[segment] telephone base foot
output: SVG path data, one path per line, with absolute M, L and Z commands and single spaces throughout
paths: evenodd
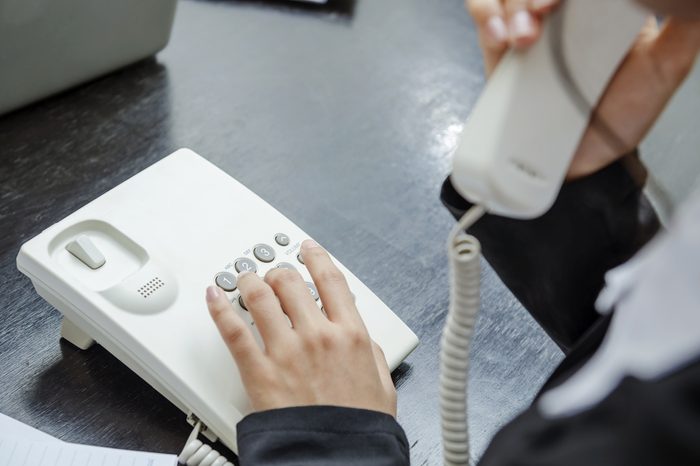
M 95 343 L 95 340 L 93 339 L 86 333 L 79 328 L 72 322 L 63 316 L 61 326 L 61 337 L 63 338 L 77 347 L 83 350 L 87 349 Z

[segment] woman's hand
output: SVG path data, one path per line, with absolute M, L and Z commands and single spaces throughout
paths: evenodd
M 271 269 L 263 280 L 253 273 L 241 274 L 238 278 L 238 287 L 262 337 L 265 349 L 261 349 L 248 326 L 237 313 L 221 290 L 213 286 L 207 289 L 207 303 L 212 317 L 238 366 L 244 385 L 255 411 L 306 405 L 329 405 L 369 409 L 396 416 L 396 393 L 384 355 L 371 339 L 355 306 L 353 297 L 343 276 L 326 252 L 313 241 L 307 240 L 302 244 L 301 253 L 324 305 L 325 315 L 317 306 L 300 274 L 296 270 L 282 269 Z
M 622 145 L 614 144 L 597 130 L 595 125 L 589 126 L 582 139 L 568 172 L 568 180 L 591 174 L 609 164 L 638 146 L 692 68 L 700 47 L 700 21 L 684 21 L 678 18 L 669 18 L 659 27 L 652 18 L 643 29 L 630 52 L 612 80 L 595 110 L 595 116 L 613 131 Z M 556 0 L 467 0 L 466 5 L 476 21 L 487 75 L 491 73 L 506 51 L 512 47 L 521 49 L 530 46 L 540 37 L 542 18 L 560 3 Z

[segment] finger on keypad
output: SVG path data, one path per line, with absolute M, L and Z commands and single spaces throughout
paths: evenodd
M 291 331 L 288 321 L 272 288 L 268 285 L 254 273 L 243 273 L 238 276 L 238 287 L 246 308 L 251 315 L 258 329 L 267 349 L 269 349 L 270 345 L 281 344 L 284 339 L 289 336 Z
M 313 328 L 313 323 L 319 321 L 324 318 L 301 275 L 295 270 L 279 268 L 269 270 L 265 277 L 265 281 L 273 290 L 277 296 L 281 304 L 283 310 L 290 320 L 295 329 Z
M 325 250 L 312 240 L 307 240 L 302 243 L 301 252 L 305 264 L 318 290 L 326 314 L 331 321 L 341 321 L 362 322 L 355 307 L 354 299 L 343 274 L 335 265 Z
M 256 342 L 248 326 L 232 307 L 224 292 L 214 285 L 207 288 L 206 297 L 207 305 L 211 316 L 234 359 L 243 372 L 248 368 L 252 368 L 256 367 L 263 355 L 262 351 Z

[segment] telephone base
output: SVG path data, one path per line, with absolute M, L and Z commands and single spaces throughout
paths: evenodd
M 17 268 L 31 279 L 38 294 L 64 315 L 61 336 L 80 349 L 97 342 L 186 414 L 194 413 L 201 422 L 199 431 L 213 441 L 216 437 L 232 451 L 236 451 L 236 425 L 251 409 L 238 369 L 209 314 L 201 292 L 221 275 L 256 269 L 261 277 L 270 269 L 281 264 L 294 267 L 308 283 L 313 281 L 298 256 L 301 241 L 310 236 L 233 178 L 190 150 L 184 149 L 166 157 L 49 228 L 22 246 L 17 257 Z M 357 297 L 358 309 L 373 339 L 384 349 L 389 367 L 395 368 L 418 344 L 417 337 L 370 289 L 341 264 L 337 263 Z M 90 238 L 80 248 L 95 249 L 87 256 L 80 249 L 78 256 L 67 247 L 83 236 Z M 230 203 L 229 215 L 218 215 L 218 199 Z M 229 293 L 236 312 L 245 315 L 233 289 Z M 90 265 L 99 254 L 106 260 L 94 270 Z M 240 219 L 255 219 L 242 227 Z
M 80 349 L 85 350 L 92 346 L 95 342 L 95 340 L 64 316 L 62 319 L 61 328 L 61 337 Z

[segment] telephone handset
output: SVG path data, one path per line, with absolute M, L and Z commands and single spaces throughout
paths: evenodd
M 456 191 L 475 205 L 453 227 L 448 243 L 451 277 L 450 306 L 441 341 L 440 397 L 444 465 L 467 466 L 470 462 L 466 392 L 470 345 L 480 304 L 480 245 L 477 239 L 464 232 L 486 213 L 521 219 L 530 219 L 544 214 L 554 202 L 579 143 L 588 125 L 595 124 L 601 135 L 615 148 L 621 145 L 613 130 L 600 119 L 591 120 L 592 111 L 647 19 L 647 13 L 631 0 L 566 0 L 545 20 L 542 37 L 532 48 L 524 52 L 510 52 L 503 58 L 490 79 L 466 123 L 454 156 L 451 180 Z
M 512 218 L 534 218 L 546 212 L 554 201 L 564 180 L 567 169 L 587 126 L 591 123 L 613 148 L 623 144 L 602 118 L 591 119 L 592 111 L 647 19 L 648 13 L 632 0 L 566 0 L 544 22 L 542 36 L 533 47 L 525 51 L 511 51 L 503 58 L 490 78 L 466 122 L 454 155 L 451 180 L 455 188 L 463 197 L 483 206 L 491 213 Z
M 84 350 L 97 341 L 184 412 L 211 441 L 218 439 L 237 452 L 235 425 L 251 409 L 235 365 L 207 312 L 203 291 L 214 281 L 225 291 L 236 309 L 258 334 L 236 288 L 236 275 L 243 270 L 263 274 L 272 267 L 293 267 L 301 273 L 320 308 L 322 304 L 299 254 L 300 242 L 310 236 L 230 176 L 190 150 L 180 149 L 63 219 L 24 244 L 17 257 L 17 268 L 30 278 L 37 292 L 63 314 L 61 335 Z M 345 274 L 370 335 L 383 350 L 392 371 L 419 344 L 416 335 L 356 277 L 336 260 L 336 264 Z

